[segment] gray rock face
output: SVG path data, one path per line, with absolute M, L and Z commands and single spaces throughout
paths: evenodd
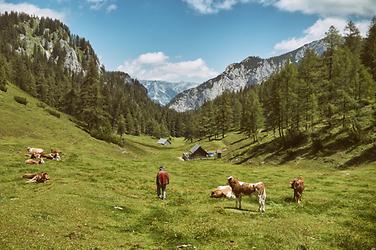
M 82 66 L 78 60 L 78 58 L 75 50 L 70 46 L 68 42 L 64 40 L 60 40 L 60 46 L 65 50 L 66 54 L 64 64 L 64 68 L 68 69 L 73 72 L 75 73 L 79 73 L 83 70 Z
M 183 112 L 197 108 L 207 101 L 212 100 L 221 95 L 225 91 L 238 91 L 248 85 L 259 84 L 268 78 L 273 73 L 281 69 L 285 63 L 289 61 L 296 63 L 302 59 L 306 50 L 310 48 L 320 55 L 324 52 L 326 48 L 322 39 L 305 45 L 291 52 L 278 56 L 265 59 L 257 57 L 249 57 L 239 63 L 235 63 L 228 66 L 222 74 L 194 88 L 188 89 L 175 96 L 168 105 L 168 107 L 179 112 Z

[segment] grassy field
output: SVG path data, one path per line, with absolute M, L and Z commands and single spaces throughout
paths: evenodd
M 173 145 L 165 148 L 157 146 L 155 138 L 125 136 L 126 144 L 123 148 L 94 139 L 78 128 L 63 114 L 59 120 L 37 105 L 37 101 L 13 86 L 8 86 L 8 93 L 0 92 L 0 249 L 173 249 L 186 243 L 198 249 L 370 249 L 376 246 L 376 164 L 372 161 L 362 165 L 338 169 L 334 167 L 331 160 L 311 158 L 303 159 L 297 158 L 282 164 L 248 160 L 245 164 L 230 163 L 243 155 L 250 155 L 251 150 L 247 151 L 248 140 L 240 140 L 240 135 L 232 134 L 221 141 L 202 142 L 206 149 L 227 148 L 223 160 L 211 160 L 182 162 L 178 157 L 192 146 L 181 139 L 173 139 Z M 261 215 L 257 212 L 258 204 L 255 197 L 243 199 L 243 210 L 235 210 L 235 201 L 210 199 L 210 189 L 225 184 L 229 174 L 248 182 L 261 181 L 266 182 L 267 192 L 266 214 Z M 43 166 L 25 166 L 24 161 L 27 145 L 48 149 L 55 146 L 64 152 L 61 163 L 49 161 Z M 167 200 L 158 199 L 155 192 L 155 175 L 160 165 L 164 165 L 171 175 L 171 182 L 168 187 Z M 292 191 L 289 187 L 289 179 L 300 175 L 305 177 L 306 188 L 301 206 L 292 202 Z M 25 172 L 47 171 L 52 179 L 44 184 L 27 184 L 21 177 Z M 13 101 L 14 95 L 27 97 L 29 102 L 26 107 Z M 351 158 L 345 153 L 338 153 L 329 159 Z

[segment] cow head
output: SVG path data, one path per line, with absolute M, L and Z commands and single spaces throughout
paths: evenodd
M 49 180 L 49 176 L 46 172 L 42 172 L 41 175 L 42 175 L 42 179 L 45 180 Z
M 211 192 L 211 196 L 209 197 L 214 198 L 220 198 L 224 197 L 224 195 L 222 191 L 217 189 L 216 189 Z

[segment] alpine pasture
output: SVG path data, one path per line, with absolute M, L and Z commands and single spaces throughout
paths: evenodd
M 242 139 L 240 134 L 229 134 L 221 141 L 199 141 L 206 150 L 229 147 L 221 160 L 182 161 L 178 158 L 195 144 L 186 142 L 181 138 L 173 138 L 171 146 L 163 147 L 158 145 L 155 138 L 143 136 L 124 136 L 125 146 L 121 147 L 94 139 L 78 127 L 63 113 L 59 118 L 46 111 L 39 102 L 12 85 L 8 85 L 8 92 L 0 94 L 0 217 L 0 249 L 174 249 L 185 244 L 188 248 L 207 249 L 371 249 L 376 246 L 376 166 L 374 162 L 345 168 L 337 168 L 328 161 L 320 159 L 297 159 L 281 164 L 273 164 L 266 162 L 235 164 L 229 161 L 232 149 L 243 148 L 251 141 Z M 235 200 L 210 199 L 210 190 L 225 183 L 229 175 L 248 182 L 263 181 L 267 187 L 266 211 L 262 216 L 258 211 L 257 198 L 243 198 L 243 210 L 235 210 Z M 47 161 L 45 165 L 29 166 L 24 164 L 27 146 L 41 147 L 47 150 L 55 147 L 62 150 L 62 161 Z M 170 174 L 170 184 L 167 188 L 167 200 L 160 200 L 156 195 L 155 176 L 161 164 Z M 294 203 L 289 181 L 296 176 L 304 176 L 306 188 L 300 205 Z M 42 184 L 31 184 L 22 179 L 23 173 L 46 171 L 52 179 Z M 27 106 L 15 102 L 13 96 L 27 97 Z

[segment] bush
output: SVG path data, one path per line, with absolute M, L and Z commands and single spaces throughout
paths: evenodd
M 28 102 L 26 98 L 18 96 L 14 96 L 14 100 L 17 102 L 26 106 Z
M 52 115 L 58 118 L 60 118 L 61 114 L 58 112 L 54 110 L 48 109 L 46 109 L 47 112 Z
M 42 102 L 38 102 L 40 103 L 37 103 L 37 107 L 43 108 L 43 109 L 47 107 L 48 106 L 44 103 Z
M 7 92 L 7 89 L 6 85 L 4 85 L 0 84 L 0 91 Z

